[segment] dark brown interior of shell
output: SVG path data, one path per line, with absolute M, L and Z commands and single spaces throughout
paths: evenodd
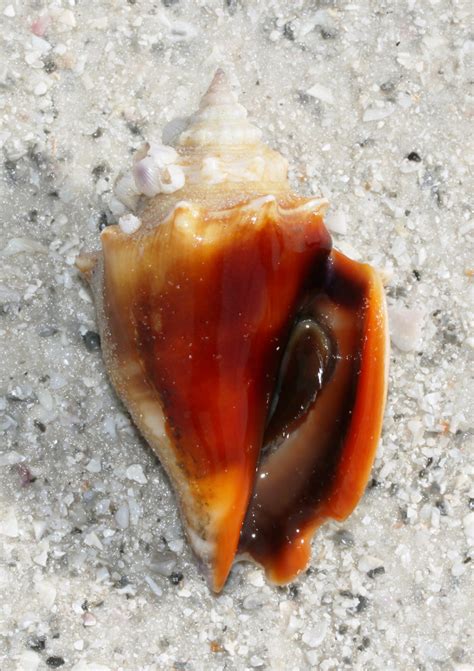
M 279 374 L 253 493 L 241 534 L 240 553 L 251 557 L 266 568 L 271 577 L 278 582 L 286 582 L 306 565 L 310 535 L 328 517 L 338 517 L 338 510 L 331 507 L 335 490 L 345 499 L 343 516 L 352 510 L 354 494 L 365 486 L 368 462 L 372 460 L 376 444 L 374 436 L 379 418 L 379 407 L 383 405 L 383 386 L 375 385 L 374 423 L 369 425 L 371 433 L 364 436 L 365 425 L 354 416 L 356 403 L 365 393 L 360 383 L 364 364 L 364 345 L 367 339 L 367 312 L 372 303 L 371 284 L 367 279 L 367 267 L 350 261 L 333 251 L 327 270 L 324 286 L 305 300 L 289 338 Z M 362 442 L 368 449 L 360 453 L 360 463 L 351 463 L 352 475 L 359 482 L 353 491 L 344 491 L 343 483 L 347 468 L 344 462 L 345 451 L 362 430 Z M 374 372 L 377 384 L 383 376 L 383 356 Z M 380 357 L 381 351 L 373 353 Z
M 263 454 L 278 447 L 288 434 L 295 430 L 299 422 L 303 421 L 309 409 L 315 401 L 317 395 L 329 378 L 334 367 L 334 358 L 337 352 L 337 345 L 321 323 L 313 315 L 299 316 L 290 334 L 280 369 L 265 433 Z

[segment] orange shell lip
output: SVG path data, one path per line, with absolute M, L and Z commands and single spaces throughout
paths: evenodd
M 342 519 L 354 508 L 366 484 L 380 432 L 386 388 L 386 322 L 382 288 L 374 270 L 331 250 L 331 242 L 320 215 L 303 206 L 306 201 L 294 198 L 289 202 L 263 202 L 257 210 L 240 204 L 219 217 L 181 206 L 161 224 L 128 236 L 111 226 L 102 233 L 103 254 L 99 258 L 84 257 L 79 266 L 93 287 L 101 331 L 104 358 L 112 382 L 146 440 L 158 454 L 176 490 L 188 538 L 208 574 L 212 589 L 222 590 L 237 553 L 259 562 L 275 582 L 289 582 L 309 561 L 311 533 L 327 518 Z M 304 378 L 302 410 L 293 410 L 291 400 Z M 297 327 L 305 318 L 314 339 L 302 341 Z

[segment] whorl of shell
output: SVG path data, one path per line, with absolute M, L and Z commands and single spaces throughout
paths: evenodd
M 193 116 L 189 128 L 183 132 L 178 141 L 179 161 L 185 172 L 188 183 L 195 184 L 215 185 L 225 182 L 249 183 L 253 186 L 270 184 L 274 183 L 287 188 L 287 179 L 288 163 L 280 154 L 270 149 L 261 141 L 262 132 L 247 120 L 247 111 L 237 100 L 237 96 L 231 89 L 223 71 L 218 69 L 208 90 L 201 101 L 199 109 Z
M 129 211 L 144 213 L 145 220 L 165 215 L 176 202 L 189 199 L 222 206 L 223 195 L 229 206 L 246 195 L 272 194 L 285 195 L 289 193 L 287 160 L 262 142 L 260 130 L 249 122 L 247 110 L 238 101 L 223 71 L 218 69 L 209 88 L 201 100 L 199 108 L 192 116 L 188 127 L 177 139 L 175 147 L 154 143 L 144 143 L 135 154 L 132 172 L 120 175 L 115 185 L 115 197 L 112 203 L 112 211 L 119 216 Z M 325 209 L 327 203 L 321 199 L 317 205 Z M 145 196 L 153 201 L 145 200 L 140 196 Z

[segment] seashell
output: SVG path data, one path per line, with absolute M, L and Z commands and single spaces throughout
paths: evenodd
M 143 436 L 158 455 L 174 486 L 187 536 L 215 591 L 221 590 L 235 560 L 250 559 L 262 565 L 270 579 L 280 584 L 293 579 L 309 562 L 311 534 L 328 518 L 342 520 L 354 509 L 366 485 L 381 429 L 386 391 L 388 351 L 385 304 L 382 284 L 375 270 L 332 249 L 331 238 L 323 222 L 327 200 L 293 195 L 287 180 L 287 160 L 264 144 L 229 86 L 223 72 L 218 70 L 198 109 L 172 148 L 148 143 L 138 150 L 132 171 L 136 187 L 142 194 L 132 219 L 122 217 L 118 226 L 109 226 L 101 232 L 102 252 L 81 255 L 75 262 L 92 287 L 98 318 L 104 359 L 112 383 Z
M 171 147 L 146 143 L 135 155 L 135 163 L 133 169 L 133 175 L 136 189 L 140 193 L 152 198 L 160 193 L 173 193 L 183 187 L 185 179 L 183 169 L 175 163 L 178 157 L 176 151 Z
M 114 197 L 109 207 L 116 216 L 120 216 L 124 214 L 128 211 L 134 212 L 137 209 L 140 197 L 140 192 L 136 189 L 135 181 L 131 172 L 126 173 L 120 173 L 114 184 Z
M 137 231 L 141 225 L 141 222 L 139 218 L 132 214 L 125 214 L 119 218 L 118 224 L 123 233 L 127 234 L 131 234 Z

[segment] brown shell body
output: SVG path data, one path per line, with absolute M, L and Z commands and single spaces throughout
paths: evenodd
M 251 558 L 265 567 L 270 578 L 279 583 L 290 580 L 308 564 L 311 534 L 326 518 L 342 519 L 350 513 L 363 493 L 380 433 L 386 388 L 386 321 L 382 286 L 374 270 L 331 250 L 331 242 L 319 209 L 308 200 L 290 195 L 286 186 L 235 184 L 220 187 L 187 189 L 185 203 L 162 195 L 150 200 L 141 215 L 142 226 L 130 236 L 114 225 L 102 231 L 102 254 L 80 257 L 78 264 L 93 288 L 101 332 L 104 358 L 112 382 L 138 427 L 165 466 L 178 497 L 188 538 L 208 573 L 213 590 L 220 591 L 236 558 Z

